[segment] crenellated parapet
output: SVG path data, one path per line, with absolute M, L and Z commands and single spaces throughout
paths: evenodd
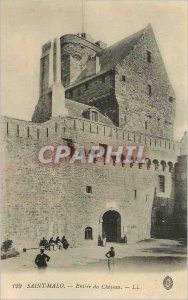
M 19 120 L 7 117 L 3 117 L 3 133 L 4 137 L 7 141 L 11 139 L 18 139 L 37 142 L 41 145 L 53 143 L 63 144 L 67 140 L 71 140 L 81 145 L 87 144 L 104 145 L 124 146 L 129 145 L 141 145 L 145 148 L 146 157 L 148 160 L 147 170 L 152 168 L 156 170 L 160 168 L 164 171 L 167 169 L 171 170 L 177 160 L 179 153 L 180 143 L 176 141 L 141 134 L 137 132 L 130 132 L 118 127 L 107 125 L 89 120 L 80 118 L 66 117 L 59 117 L 53 118 L 44 123 L 35 123 L 28 121 Z
M 76 34 L 78 35 L 72 34 L 68 34 L 64 35 L 60 38 L 61 40 L 61 45 L 64 46 L 64 45 L 69 43 L 74 44 L 81 45 L 83 46 L 91 49 L 97 53 L 97 52 L 101 52 L 102 49 L 97 42 L 96 44 L 93 39 L 88 34 L 84 33 L 80 34 L 82 35 Z

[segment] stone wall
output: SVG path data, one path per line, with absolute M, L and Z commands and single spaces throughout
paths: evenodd
M 185 239 L 187 236 L 187 155 L 183 155 L 178 157 L 178 159 L 177 163 L 175 167 L 175 176 L 176 180 L 175 187 L 175 195 L 176 203 L 175 201 L 174 220 L 174 231 L 176 235 L 176 237 L 180 238 L 184 237 Z
M 117 65 L 114 69 L 104 72 L 100 72 L 96 75 L 81 81 L 66 90 L 66 97 L 70 99 L 97 107 L 105 114 L 109 116 L 116 126 L 119 126 L 129 131 L 136 131 L 144 134 L 148 134 L 167 139 L 173 139 L 173 135 L 175 112 L 175 96 L 167 75 L 164 64 L 157 45 L 152 29 L 148 27 L 143 35 L 138 42 L 122 62 Z M 80 73 L 81 69 L 77 62 L 71 57 L 73 69 L 77 70 L 78 65 Z M 71 51 L 76 53 L 78 45 L 71 44 Z M 150 63 L 148 60 L 148 52 L 151 54 Z M 88 52 L 86 56 L 84 53 L 83 59 L 87 58 Z M 79 55 L 82 53 L 78 51 Z M 149 88 L 151 94 L 149 94 Z
M 85 227 L 91 227 L 93 231 L 93 243 L 97 244 L 98 235 L 102 233 L 103 216 L 105 212 L 115 210 L 121 215 L 121 238 L 126 235 L 129 242 L 133 242 L 151 237 L 171 237 L 174 212 L 185 212 L 184 206 L 185 200 L 183 196 L 186 189 L 185 180 L 181 181 L 185 171 L 183 158 L 179 158 L 180 164 L 177 170 L 177 158 L 180 154 L 180 143 L 173 141 L 173 128 L 175 112 L 175 97 L 169 81 L 151 28 L 147 28 L 144 35 L 122 62 L 109 70 L 98 70 L 99 74 L 95 76 L 94 67 L 99 67 L 98 61 L 90 60 L 90 68 L 86 69 L 86 65 L 89 57 L 100 56 L 101 48 L 92 42 L 74 35 L 67 35 L 58 40 L 44 44 L 42 51 L 41 65 L 40 98 L 33 116 L 32 122 L 23 121 L 10 118 L 3 118 L 3 135 L 4 139 L 3 148 L 3 214 L 2 237 L 13 239 L 15 246 L 21 247 L 38 246 L 38 242 L 43 236 L 47 238 L 65 235 L 73 247 L 90 241 L 85 241 Z M 76 144 L 81 145 L 101 144 L 117 146 L 136 145 L 144 145 L 144 155 L 148 160 L 148 164 L 114 164 L 112 160 L 109 164 L 105 165 L 103 160 L 97 161 L 93 165 L 76 163 L 71 164 L 66 160 L 61 162 L 57 165 L 52 164 L 45 165 L 39 162 L 38 155 L 39 149 L 45 145 L 58 145 L 67 144 L 67 140 L 74 140 Z M 52 117 L 52 93 L 54 80 L 66 87 L 66 98 L 96 107 L 113 121 L 114 127 L 82 118 L 70 117 Z M 164 178 L 165 188 L 161 191 L 160 176 Z M 148 50 L 152 61 L 148 61 Z M 174 211 L 175 199 L 176 193 L 176 210 Z M 64 108 L 66 100 L 62 97 Z M 151 95 L 148 94 L 150 88 Z
M 66 98 L 98 108 L 103 114 L 108 116 L 113 122 L 117 127 L 119 124 L 119 117 L 118 112 L 119 114 L 118 104 L 116 100 L 114 91 L 115 83 L 114 71 L 110 71 L 98 76 L 94 76 L 93 78 L 85 80 L 85 81 L 77 84 L 67 89 L 65 94 Z
M 152 29 L 149 27 L 145 32 L 144 36 L 143 36 L 125 59 L 116 67 L 115 90 L 116 96 L 119 106 L 119 110 L 120 126 L 131 131 L 139 131 L 147 134 L 148 132 L 152 135 L 160 137 L 172 139 L 173 137 L 173 130 L 175 114 L 175 96 L 167 75 Z M 151 62 L 148 62 L 147 57 L 148 50 L 150 52 L 151 58 Z M 151 88 L 151 95 L 149 95 L 149 85 Z M 144 125 L 146 121 L 148 125 Z
M 173 206 L 173 186 L 169 169 L 162 170 L 161 165 L 157 168 L 152 164 L 148 170 L 146 166 L 140 168 L 137 163 L 132 167 L 112 164 L 106 165 L 102 162 L 90 165 L 64 163 L 57 166 L 40 164 L 38 160 L 38 150 L 45 145 L 53 145 L 66 143 L 62 138 L 74 138 L 78 144 L 94 142 L 123 144 L 123 130 L 81 119 L 63 118 L 58 117 L 41 124 L 17 120 L 9 118 L 4 118 L 4 136 L 5 140 L 3 152 L 5 159 L 3 185 L 4 200 L 3 215 L 4 222 L 2 231 L 3 237 L 8 237 L 14 240 L 15 244 L 20 247 L 27 246 L 36 246 L 40 238 L 61 235 L 66 235 L 71 244 L 75 246 L 83 242 L 88 243 L 84 239 L 84 229 L 89 226 L 93 228 L 93 243 L 97 243 L 97 238 L 102 226 L 101 222 L 103 213 L 109 210 L 117 210 L 121 216 L 121 235 L 126 234 L 130 243 L 135 241 L 150 237 L 151 223 L 151 216 L 154 197 L 156 192 L 158 197 L 168 199 L 169 205 Z M 152 139 L 152 146 L 147 145 L 152 158 L 171 160 L 174 164 L 178 149 L 178 143 L 170 149 L 165 148 L 164 140 L 161 149 L 154 144 Z M 158 177 L 161 174 L 165 175 L 166 187 L 164 193 L 160 193 L 158 187 Z M 130 144 L 137 143 L 139 137 L 130 133 Z M 86 186 L 92 186 L 92 193 L 86 193 Z M 128 136 L 124 135 L 125 144 Z M 95 130 L 98 125 L 98 134 Z M 83 132 L 83 121 L 85 124 Z
M 51 118 L 52 114 L 52 91 L 49 91 L 51 92 L 45 94 L 40 97 L 38 102 L 36 106 L 32 117 L 32 121 L 34 122 L 41 123 L 45 122 Z
M 6 133 L 8 127 L 8 136 L 13 137 L 17 136 L 18 130 L 19 127 L 19 137 L 24 138 L 28 138 L 28 127 L 29 129 L 29 137 L 35 140 L 39 140 L 46 143 L 55 139 L 61 142 L 63 137 L 67 138 L 71 138 L 79 143 L 100 143 L 110 145 L 143 145 L 147 154 L 151 160 L 157 159 L 160 163 L 162 159 L 167 163 L 171 161 L 173 164 L 177 162 L 177 156 L 179 155 L 180 147 L 180 143 L 169 139 L 157 138 L 151 135 L 141 134 L 137 132 L 130 132 L 121 128 L 104 124 L 81 118 L 65 117 L 60 116 L 49 120 L 44 123 L 36 123 L 3 117 L 4 130 Z

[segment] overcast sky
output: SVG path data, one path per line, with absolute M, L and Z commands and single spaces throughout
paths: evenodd
M 35 106 L 38 100 L 39 88 L 39 62 L 42 44 L 51 39 L 69 33 L 75 34 L 81 32 L 82 24 L 82 17 L 81 1 L 78 0 L 74 1 L 69 0 L 65 1 L 35 1 L 31 0 L 20 1 L 16 0 L 12 1 L 4 0 L 1 5 L 1 37 L 2 41 L 1 58 L 2 76 L 1 80 L 2 108 L 2 114 L 8 116 L 27 120 L 31 120 L 32 115 Z M 176 107 L 175 138 L 179 140 L 186 129 L 186 69 L 187 63 L 186 59 L 187 51 L 186 28 L 186 1 L 120 1 L 116 0 L 112 1 L 90 1 L 85 0 L 84 9 L 84 27 L 86 32 L 93 36 L 95 40 L 101 40 L 110 45 L 127 36 L 145 27 L 149 22 L 152 25 L 168 74 L 176 95 L 177 103 Z

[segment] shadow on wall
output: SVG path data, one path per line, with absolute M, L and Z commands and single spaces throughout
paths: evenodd
M 155 188 L 154 192 L 154 196 L 152 209 L 151 218 L 151 238 L 165 238 L 163 239 L 169 238 L 173 238 L 175 237 L 174 233 L 173 212 L 174 208 L 173 207 L 174 203 L 173 198 L 174 200 L 174 194 L 172 190 L 171 194 L 171 198 L 169 199 L 170 198 L 157 197 L 157 188 Z M 169 202 L 171 203 L 169 206 Z

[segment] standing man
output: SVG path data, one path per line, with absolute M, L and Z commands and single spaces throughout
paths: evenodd
M 109 270 L 112 270 L 114 266 L 114 260 L 115 254 L 114 247 L 110 247 L 110 251 L 108 251 L 105 255 L 108 259 L 108 266 Z
M 37 255 L 35 259 L 35 263 L 38 267 L 38 269 L 42 269 L 45 270 L 47 266 L 47 263 L 50 259 L 50 257 L 44 253 L 44 249 L 41 249 L 40 252 L 41 253 Z

